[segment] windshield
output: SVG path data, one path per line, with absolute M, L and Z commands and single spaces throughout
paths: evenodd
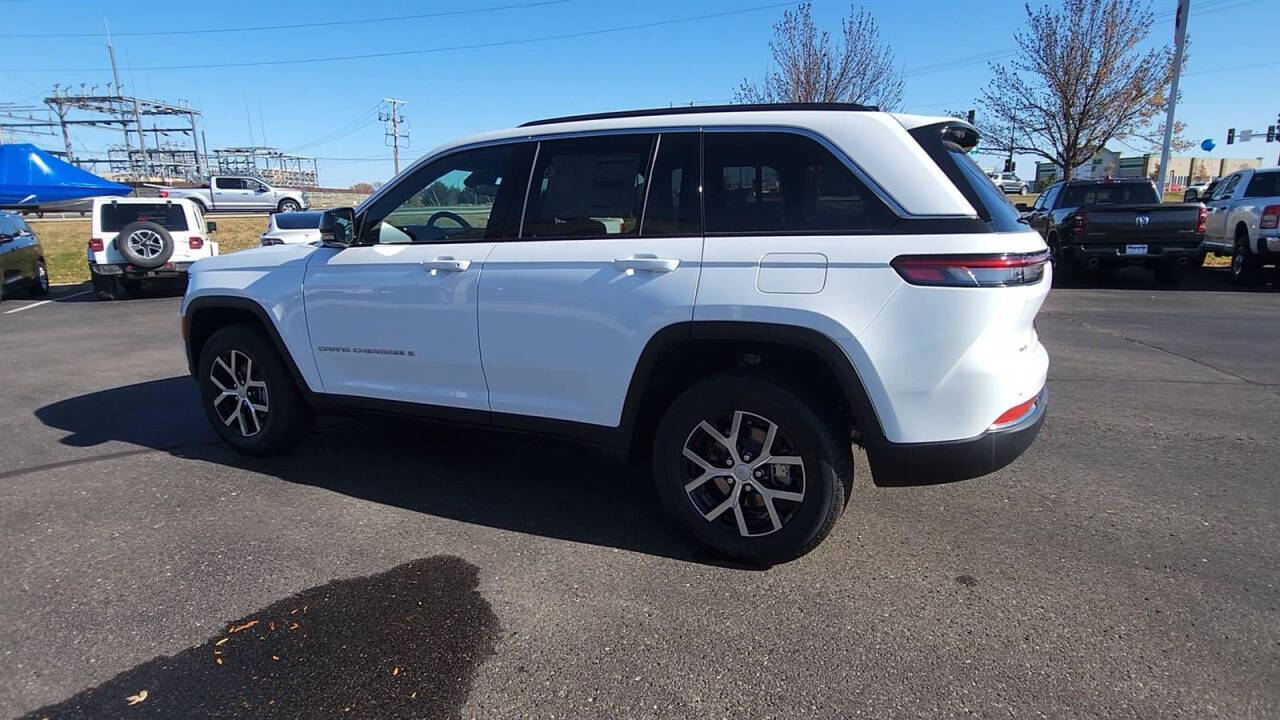
M 314 229 L 318 228 L 320 219 L 322 213 L 318 212 L 288 212 L 286 213 L 278 213 L 273 216 L 276 227 L 283 230 L 310 229 Z
M 1155 189 L 1149 182 L 1128 182 L 1122 183 L 1069 185 L 1066 189 L 1064 197 L 1060 204 L 1061 207 L 1078 207 L 1084 205 L 1151 204 L 1159 202 Z

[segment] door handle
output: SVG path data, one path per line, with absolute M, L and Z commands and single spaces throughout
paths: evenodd
M 424 261 L 421 264 L 424 270 L 430 271 L 434 274 L 437 271 L 452 272 L 461 272 L 470 268 L 471 260 L 460 260 L 448 257 L 440 257 L 432 260 Z
M 664 273 L 673 271 L 678 268 L 681 260 L 677 259 L 658 258 L 651 255 L 637 255 L 627 258 L 614 259 L 614 267 L 618 270 L 632 273 L 640 271 L 647 272 Z

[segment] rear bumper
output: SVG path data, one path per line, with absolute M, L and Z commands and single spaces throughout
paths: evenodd
M 1066 248 L 1069 255 L 1082 262 L 1089 262 L 1095 260 L 1100 264 L 1111 265 L 1128 265 L 1187 260 L 1197 256 L 1201 251 L 1201 241 L 1184 241 L 1164 243 L 1148 241 L 1146 253 L 1126 253 L 1126 244 L 1077 245 Z
M 973 438 L 955 441 L 916 443 L 893 443 L 883 439 L 868 443 L 867 451 L 875 484 L 879 486 L 907 486 L 939 484 L 975 478 L 992 473 L 1012 463 L 1031 445 L 1041 428 L 1047 408 L 1048 396 L 1047 389 L 1042 389 L 1031 412 L 1008 427 L 987 431 Z
M 90 264 L 90 269 L 92 274 L 125 279 L 144 279 L 185 277 L 188 273 L 191 262 L 168 262 L 159 267 L 150 269 L 139 268 L 129 264 Z

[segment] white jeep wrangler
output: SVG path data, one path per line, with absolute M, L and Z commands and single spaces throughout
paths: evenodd
M 218 243 L 212 240 L 210 234 L 216 230 L 216 223 L 206 221 L 200 207 L 191 200 L 175 199 L 97 197 L 92 200 L 91 234 L 87 249 L 87 260 L 96 297 L 103 300 L 119 299 L 126 291 L 134 291 L 145 281 L 168 279 L 184 280 L 192 263 L 199 259 L 219 255 Z
M 571 437 L 650 459 L 658 493 L 674 518 L 698 540 L 721 553 L 760 564 L 787 561 L 812 549 L 826 536 L 846 505 L 852 485 L 852 443 L 865 448 L 877 485 L 925 484 L 970 478 L 995 471 L 1016 459 L 1036 436 L 1045 414 L 1047 357 L 1033 323 L 1051 282 L 1046 245 L 965 153 L 978 141 L 974 127 L 952 118 L 893 115 L 847 104 L 681 108 L 560 118 L 460 140 L 429 153 L 358 207 L 324 212 L 320 244 L 267 247 L 196 263 L 182 310 L 186 351 L 210 423 L 229 444 L 250 455 L 280 452 L 304 434 L 314 413 L 370 411 Z

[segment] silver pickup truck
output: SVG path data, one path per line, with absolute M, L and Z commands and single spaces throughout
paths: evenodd
M 189 199 L 199 204 L 205 212 L 247 211 L 291 212 L 310 208 L 310 204 L 307 193 L 301 190 L 273 187 L 256 178 L 246 176 L 216 175 L 209 178 L 207 187 L 195 189 L 165 188 L 160 190 L 160 197 Z
M 1208 213 L 1203 248 L 1222 254 L 1230 254 L 1232 258 L 1231 279 L 1239 284 L 1252 284 L 1261 279 L 1261 267 L 1267 264 L 1280 264 L 1280 168 L 1248 169 L 1237 171 L 1223 178 L 1205 203 Z

